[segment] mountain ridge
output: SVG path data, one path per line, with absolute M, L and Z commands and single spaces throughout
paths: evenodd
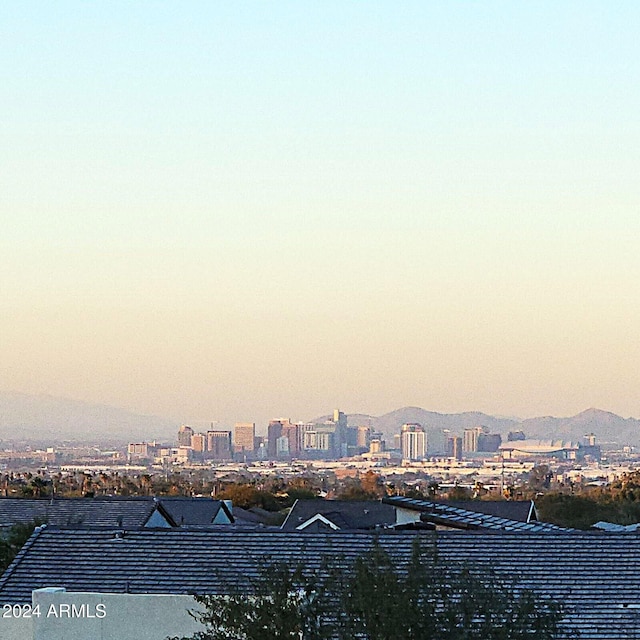
M 10 391 L 0 391 L 0 440 L 12 442 L 25 441 L 54 444 L 65 441 L 84 442 L 125 442 L 147 440 L 174 442 L 179 425 L 176 421 L 161 417 L 136 413 L 123 408 L 42 394 L 36 395 Z M 557 438 L 579 441 L 588 433 L 594 433 L 599 443 L 640 446 L 640 420 L 632 417 L 624 418 L 612 412 L 591 407 L 573 416 L 565 417 L 543 416 L 525 419 L 498 417 L 477 411 L 445 414 L 409 405 L 378 416 L 361 413 L 348 414 L 349 424 L 370 426 L 373 431 L 382 432 L 389 444 L 405 422 L 416 422 L 422 424 L 433 439 L 444 438 L 443 430 L 448 430 L 453 435 L 462 435 L 463 429 L 486 425 L 492 433 L 500 433 L 505 441 L 509 431 L 522 430 L 528 438 L 539 439 Z M 311 420 L 318 423 L 330 419 L 333 415 L 327 415 Z
M 84 442 L 124 442 L 136 440 L 174 439 L 179 425 L 172 421 L 164 418 L 136 413 L 123 408 L 44 394 L 34 395 L 11 391 L 0 391 L 0 440 L 13 442 L 30 441 L 54 444 L 65 441 Z
M 487 426 L 492 433 L 500 433 L 505 441 L 509 431 L 523 431 L 528 439 L 562 439 L 580 441 L 589 433 L 594 433 L 599 443 L 640 446 L 640 420 L 633 418 L 624 418 L 614 413 L 592 407 L 572 416 L 565 417 L 543 416 L 525 419 L 504 418 L 473 411 L 449 414 L 429 411 L 416 407 L 403 407 L 378 417 L 356 414 L 359 417 L 364 416 L 367 420 L 364 424 L 383 434 L 388 441 L 400 432 L 401 424 L 415 422 L 421 424 L 432 437 L 443 438 L 442 431 L 447 430 L 453 435 L 462 435 L 464 429 L 479 426 Z M 326 416 L 318 421 L 330 418 Z

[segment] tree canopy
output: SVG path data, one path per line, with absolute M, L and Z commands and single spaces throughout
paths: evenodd
M 182 640 L 321 640 L 325 639 L 400 640 L 550 640 L 558 638 L 563 614 L 561 605 L 549 598 L 497 575 L 486 567 L 463 565 L 444 565 L 433 550 L 422 546 L 416 536 L 411 560 L 398 561 L 377 544 L 367 553 L 350 563 L 334 559 L 325 561 L 321 568 L 312 570 L 301 564 L 266 562 L 246 592 L 231 588 L 226 596 L 195 596 L 201 610 L 192 613 L 206 629 Z
M 44 524 L 40 519 L 25 523 L 18 523 L 13 525 L 0 535 L 0 574 L 6 570 L 20 550 L 30 537 L 37 526 Z

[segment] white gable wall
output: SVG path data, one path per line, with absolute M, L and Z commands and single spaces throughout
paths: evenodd
M 420 522 L 420 511 L 409 509 L 404 508 L 394 505 L 396 513 L 396 525 L 401 525 L 413 523 Z
M 32 632 L 28 635 L 4 635 L 5 626 L 0 626 L 1 637 L 14 640 L 166 640 L 167 636 L 191 635 L 197 631 L 204 631 L 204 627 L 188 614 L 188 610 L 196 608 L 197 604 L 190 595 L 143 595 L 66 592 L 48 592 L 43 590 L 33 592 L 33 607 L 40 606 L 40 617 L 32 618 Z

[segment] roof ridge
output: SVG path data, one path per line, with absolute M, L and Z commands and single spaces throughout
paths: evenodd
M 284 521 L 280 527 L 280 530 L 285 530 L 285 526 L 289 519 L 290 519 L 291 515 L 294 510 L 295 506 L 301 501 L 298 497 L 290 508 L 288 513 Z
M 13 560 L 2 575 L 0 577 L 0 591 L 6 582 L 11 576 L 26 554 L 33 545 L 43 531 L 47 528 L 46 523 L 35 527 L 33 532 L 29 538 L 18 552 Z

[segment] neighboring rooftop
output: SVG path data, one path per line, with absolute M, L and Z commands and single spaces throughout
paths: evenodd
M 66 498 L 42 499 L 0 498 L 0 527 L 6 527 L 35 520 L 58 526 L 114 526 L 137 527 L 145 525 L 158 506 L 152 497 L 99 497 L 97 498 Z
M 446 505 L 469 511 L 487 514 L 501 518 L 523 522 L 530 522 L 538 520 L 537 513 L 533 500 L 520 500 L 516 501 L 504 500 L 478 500 L 456 501 L 438 501 L 437 503 Z
M 46 521 L 48 513 L 49 500 L 21 498 L 6 498 L 2 497 L 0 500 L 0 530 L 18 524 L 26 523 L 34 521 Z
M 366 530 L 395 525 L 396 520 L 394 508 L 379 501 L 349 501 L 314 499 L 304 500 L 300 499 L 295 502 L 282 526 L 282 530 L 287 531 L 360 530 Z
M 452 506 L 454 503 L 447 503 L 415 499 L 398 496 L 382 498 L 382 502 L 406 511 L 420 512 L 419 520 L 443 527 L 469 530 L 482 529 L 504 531 L 522 531 L 560 533 L 568 530 L 549 523 L 535 521 L 520 521 Z M 397 522 L 403 522 L 400 517 Z
M 640 523 L 635 523 L 627 525 L 622 525 L 605 521 L 600 521 L 591 526 L 592 530 L 593 529 L 609 532 L 636 532 L 640 530 Z
M 411 554 L 413 542 L 418 535 L 424 546 L 435 545 L 440 560 L 449 563 L 481 563 L 491 567 L 498 573 L 559 601 L 566 607 L 568 628 L 580 632 L 581 640 L 619 640 L 640 633 L 640 536 L 625 533 L 568 532 L 560 536 L 538 531 L 470 531 L 464 534 L 452 531 L 414 533 L 404 532 L 345 532 L 317 533 L 273 531 L 162 529 L 60 529 L 45 527 L 37 530 L 0 580 L 0 603 L 30 603 L 32 589 L 44 587 L 63 587 L 70 591 L 109 593 L 223 594 L 235 585 L 240 588 L 247 585 L 267 560 L 303 562 L 318 570 L 327 556 L 344 565 L 370 549 L 376 541 L 398 560 L 406 560 Z
M 0 498 L 0 529 L 19 523 L 37 521 L 60 527 L 77 526 L 114 527 L 135 528 L 143 526 L 169 526 L 227 524 L 233 522 L 231 507 L 222 501 L 209 498 L 173 497 L 96 497 L 88 498 L 23 499 L 15 498 Z
M 234 519 L 231 510 L 231 506 L 222 501 L 204 497 L 187 498 L 183 497 L 160 497 L 155 500 L 169 515 L 177 526 L 223 524 L 233 523 Z

